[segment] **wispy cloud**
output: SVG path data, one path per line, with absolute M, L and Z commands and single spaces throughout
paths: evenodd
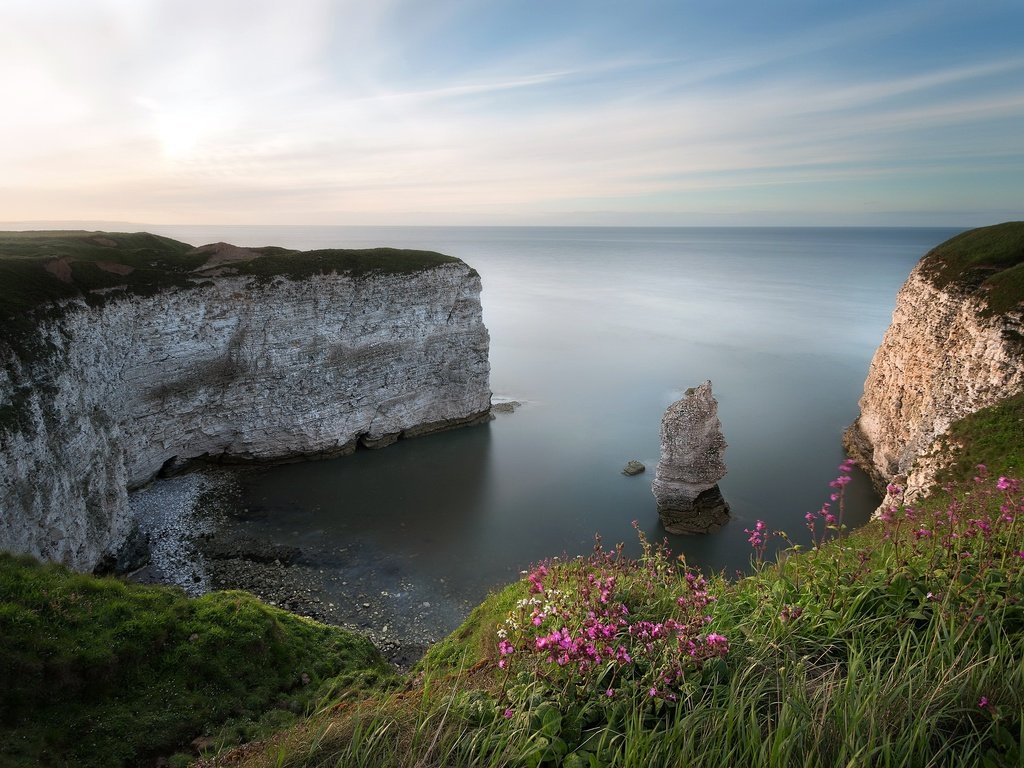
M 808 203 L 795 187 L 814 188 L 817 205 L 847 206 L 853 196 L 876 200 L 929 187 L 929 198 L 944 209 L 987 204 L 984 177 L 1024 194 L 1024 181 L 1007 181 L 1023 164 L 1024 62 L 1010 40 L 959 41 L 955 57 L 913 57 L 914 46 L 940 43 L 955 4 L 913 3 L 806 23 L 797 17 L 782 33 L 723 45 L 729 30 L 719 23 L 712 42 L 702 45 L 702 28 L 677 21 L 680 39 L 619 35 L 583 5 L 595 40 L 615 40 L 615 49 L 573 37 L 573 25 L 538 31 L 528 42 L 475 40 L 477 19 L 491 4 L 445 2 L 433 16 L 403 2 L 176 2 L 13 0 L 0 8 L 0 97 L 11 117 L 0 122 L 0 207 L 4 218 L 130 218 L 152 222 L 358 220 L 402 222 L 410 214 L 446 222 L 557 217 L 559 211 L 656 211 L 668 223 L 695 210 L 733 212 L 766 204 L 798 214 Z M 432 48 L 435 39 L 462 41 L 464 52 Z M 965 188 L 963 174 L 974 168 L 978 188 Z

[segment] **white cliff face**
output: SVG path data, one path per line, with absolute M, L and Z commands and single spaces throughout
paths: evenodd
M 26 366 L 12 356 L 0 366 L 0 407 L 19 408 L 26 416 L 19 427 L 0 430 L 0 549 L 23 552 L 89 570 L 124 541 L 131 528 L 126 491 L 148 482 L 167 464 L 205 455 L 230 460 L 270 460 L 348 454 L 359 442 L 377 448 L 396 439 L 487 419 L 489 411 L 488 335 L 482 321 L 479 276 L 457 261 L 410 274 L 316 275 L 307 279 L 215 277 L 197 287 L 121 297 L 94 308 L 79 301 L 38 327 L 51 352 Z
M 860 403 L 861 414 L 843 438 L 848 451 L 871 476 L 879 488 L 896 479 L 914 489 L 909 498 L 919 496 L 931 487 L 942 462 L 936 439 L 955 421 L 1024 389 L 1024 349 L 1020 340 L 1024 325 L 1019 312 L 987 317 L 980 300 L 952 286 L 942 289 L 935 286 L 919 263 L 899 292 L 892 322 L 873 358 Z
M 725 442 L 717 412 L 717 402 L 712 393 L 710 380 L 688 390 L 683 398 L 671 404 L 664 414 L 661 425 L 661 454 L 652 488 L 663 527 L 671 533 L 706 533 L 718 530 L 727 519 L 729 507 L 722 497 L 717 484 L 727 471 L 724 459 Z

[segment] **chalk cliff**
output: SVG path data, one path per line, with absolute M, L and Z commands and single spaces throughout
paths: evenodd
M 860 405 L 860 415 L 843 436 L 847 451 L 868 472 L 879 489 L 894 479 L 911 489 L 910 500 L 929 490 L 942 463 L 937 440 L 953 422 L 1024 389 L 1024 314 L 1021 307 L 1021 281 L 1024 276 L 1024 223 L 1016 222 L 969 231 L 935 248 L 916 265 L 898 295 L 892 322 L 872 360 Z
M 489 417 L 488 334 L 482 322 L 479 275 L 460 260 L 431 253 L 387 250 L 291 252 L 274 248 L 249 250 L 221 244 L 198 249 L 151 235 L 62 234 L 63 240 L 38 232 L 37 241 L 11 233 L 11 240 L 0 236 L 0 279 L 21 281 L 32 300 L 8 295 L 0 355 L 0 547 L 89 569 L 124 542 L 132 527 L 126 492 L 154 478 L 162 469 L 202 455 L 232 462 L 349 454 L 359 444 L 378 448 L 399 438 L 477 422 Z
M 706 533 L 716 531 L 728 520 L 729 507 L 718 488 L 718 482 L 727 472 L 723 454 L 726 446 L 717 412 L 717 402 L 712 393 L 710 380 L 697 387 L 688 389 L 684 397 L 668 406 L 661 423 L 661 454 L 652 488 L 663 527 L 671 533 Z

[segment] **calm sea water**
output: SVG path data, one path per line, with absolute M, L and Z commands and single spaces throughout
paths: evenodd
M 716 535 L 669 538 L 693 565 L 730 572 L 748 566 L 750 552 L 743 529 L 760 519 L 804 541 L 803 515 L 824 501 L 842 454 L 840 434 L 854 418 L 870 359 L 889 322 L 897 290 L 916 261 L 930 248 L 956 233 L 955 229 L 845 229 L 270 227 L 158 227 L 153 230 L 195 244 L 224 240 L 240 245 L 279 245 L 299 248 L 389 246 L 433 249 L 460 257 L 482 273 L 484 318 L 491 334 L 492 390 L 526 404 L 485 426 L 423 438 L 337 460 L 273 467 L 243 476 L 248 525 L 256 533 L 321 554 L 321 563 L 332 568 L 331 553 L 343 552 L 346 569 L 360 556 L 395 583 L 442 584 L 445 596 L 472 602 L 542 557 L 589 552 L 595 533 L 638 551 L 632 520 L 654 540 L 662 536 L 650 487 L 659 451 L 659 422 L 665 407 L 686 388 L 711 378 L 727 443 L 728 476 L 720 483 L 734 519 Z M 863 522 L 879 500 L 860 475 L 848 489 L 847 521 Z M 648 473 L 626 478 L 619 470 L 632 457 L 645 462 Z

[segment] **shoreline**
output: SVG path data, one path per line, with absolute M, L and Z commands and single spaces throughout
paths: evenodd
M 388 660 L 401 670 L 409 670 L 432 644 L 442 639 L 461 624 L 472 608 L 471 602 L 454 598 L 446 589 L 444 577 L 436 584 L 419 584 L 401 576 L 400 564 L 387 552 L 372 552 L 355 542 L 331 549 L 290 547 L 248 533 L 236 474 L 247 469 L 199 468 L 175 477 L 157 480 L 131 493 L 129 503 L 139 525 L 139 538 L 133 548 L 137 551 L 142 539 L 147 545 L 148 563 L 122 574 L 131 582 L 177 586 L 193 597 L 212 591 L 237 589 L 250 592 L 263 602 L 313 620 L 367 636 Z

